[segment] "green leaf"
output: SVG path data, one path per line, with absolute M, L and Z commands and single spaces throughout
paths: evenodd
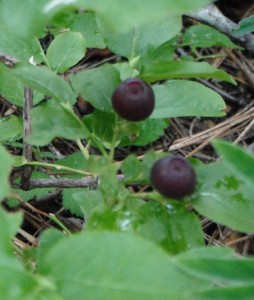
M 121 32 L 112 35 L 112 31 L 104 32 L 104 35 L 107 46 L 115 53 L 122 56 L 127 57 L 130 59 L 135 58 L 133 57 L 144 55 L 148 51 L 149 47 L 157 48 L 162 44 L 169 40 L 180 32 L 181 28 L 181 16 L 180 15 L 176 16 L 171 16 L 159 21 L 141 25 L 140 27 L 136 27 L 127 32 Z
M 117 202 L 118 198 L 118 193 L 120 193 L 119 184 L 118 177 L 117 179 L 117 174 L 118 166 L 115 164 L 109 164 L 102 169 L 101 174 L 99 185 L 99 190 L 109 206 L 111 206 Z
M 84 122 L 93 134 L 96 139 L 106 148 L 110 149 L 111 147 L 112 142 L 114 134 L 114 131 L 117 130 L 116 125 L 116 119 L 114 114 L 113 113 L 97 110 L 92 114 L 91 114 L 84 118 Z
M 235 29 L 232 30 L 232 34 L 235 36 L 237 36 L 249 33 L 254 31 L 254 16 L 250 16 L 250 17 L 244 19 L 240 21 L 239 26 L 239 28 Z
M 150 118 L 184 117 L 182 116 L 222 116 L 226 114 L 224 112 L 225 108 L 225 104 L 221 96 L 212 90 L 199 83 L 190 81 L 182 80 L 172 80 L 160 85 L 155 85 L 153 88 L 155 95 L 156 102 L 155 103 L 155 108 Z
M 10 116 L 5 118 L 0 118 L 0 142 L 2 142 L 8 140 L 16 140 L 16 139 L 21 137 L 22 131 L 23 129 L 21 120 L 17 116 L 13 115 Z
M 106 48 L 106 45 L 103 39 L 103 38 L 102 34 L 96 22 L 96 17 L 94 13 L 90 12 L 84 12 L 84 13 L 76 15 L 73 21 L 69 26 L 71 30 L 80 32 L 84 37 L 87 44 L 87 48 Z
M 13 69 L 11 68 L 7 68 L 4 64 L 0 63 L 0 79 L 1 83 L 0 88 L 0 94 L 4 97 L 10 102 L 18 106 L 23 107 L 24 97 L 24 87 L 22 83 L 16 78 L 15 74 L 13 74 Z M 0 36 L 0 40 L 1 42 L 1 38 Z M 0 47 L 1 49 L 1 44 Z
M 11 169 L 12 163 L 12 159 L 11 157 L 5 148 L 0 144 L 0 157 L 1 163 L 0 182 L 0 187 L 1 185 L 0 192 L 0 200 L 2 200 L 8 194 L 9 190 L 9 176 Z
M 111 64 L 105 64 L 99 67 L 89 70 L 81 71 L 76 75 L 70 76 L 71 83 L 75 91 L 87 101 L 91 103 L 94 107 L 100 110 L 107 111 L 112 111 L 111 97 L 115 89 L 120 83 L 120 77 L 118 72 Z
M 55 100 L 52 99 L 35 108 L 31 111 L 32 123 L 32 134 L 29 138 L 29 142 L 34 145 L 42 146 L 47 145 L 50 141 L 56 137 L 62 137 L 71 140 L 81 139 L 87 137 L 87 130 L 86 128 L 70 108 L 64 107 Z
M 42 94 L 56 98 L 59 102 L 68 102 L 74 104 L 76 100 L 76 97 L 69 84 L 62 78 L 46 67 L 40 67 L 29 65 L 24 65 L 20 64 L 22 65 L 17 66 L 14 72 L 23 84 L 42 93 Z
M 195 291 L 201 291 L 211 286 L 208 282 L 204 280 L 194 278 L 179 270 L 176 262 L 164 252 L 153 244 L 145 240 L 134 235 L 111 232 L 96 232 L 90 233 L 86 233 L 72 236 L 60 241 L 46 252 L 42 263 L 39 263 L 39 272 L 51 277 L 55 281 L 62 296 L 66 299 L 124 299 L 150 299 L 154 300 L 159 299 L 179 299 L 180 294 L 182 299 L 190 299 L 190 295 Z M 60 252 L 65 255 L 59 255 Z
M 240 175 L 241 170 L 233 172 L 229 169 L 227 160 L 202 166 L 202 164 L 196 166 L 196 170 L 199 184 L 196 192 L 193 196 L 193 207 L 202 215 L 220 224 L 228 226 L 228 227 L 241 232 L 252 233 L 254 232 L 254 223 L 252 211 L 254 210 L 253 193 L 253 187 L 250 187 L 246 181 Z M 238 155 L 236 162 L 241 162 L 241 159 Z M 248 170 L 250 170 L 250 163 L 248 166 Z
M 95 209 L 99 206 L 103 204 L 104 202 L 102 195 L 99 190 L 93 190 L 83 189 L 83 191 L 81 192 L 77 192 L 74 194 L 73 195 L 74 200 L 79 207 L 82 213 L 82 217 L 83 215 L 85 219 L 87 222 L 87 220 Z
M 14 32 L 10 31 L 7 27 L 0 22 L 0 53 L 2 54 L 9 55 L 21 61 L 28 62 L 31 57 L 34 57 L 39 58 L 40 56 L 40 48 L 38 42 L 36 39 L 32 39 L 26 40 L 23 38 L 17 35 L 15 31 Z
M 177 257 L 178 266 L 185 272 L 190 275 L 200 278 L 209 280 L 216 285 L 202 292 L 197 291 L 196 295 L 192 299 L 250 299 L 253 291 L 254 285 L 253 268 L 254 270 L 254 261 L 251 257 L 250 259 L 244 258 L 239 259 L 233 255 L 232 250 L 230 253 L 229 249 L 224 249 L 217 247 L 207 247 L 205 248 L 195 249 L 182 254 Z
M 236 84 L 233 78 L 224 71 L 216 68 L 205 62 L 200 62 L 178 61 L 174 61 L 170 62 L 166 62 L 162 64 L 160 63 L 154 63 L 143 66 L 140 76 L 143 79 L 152 82 L 169 79 L 173 79 L 196 78 L 212 78 L 225 81 L 234 84 Z
M 232 170 L 232 174 L 233 174 L 239 177 L 251 188 L 253 188 L 254 182 L 254 178 L 251 171 L 249 170 L 254 170 L 254 156 L 250 153 L 238 146 L 236 146 L 228 142 L 220 140 L 214 140 L 213 144 L 216 150 L 222 157 L 225 164 Z
M 43 34 L 43 30 L 47 20 L 49 16 L 43 13 L 43 8 L 46 3 L 51 1 L 47 0 L 37 0 L 36 2 L 27 0 L 22 1 L 10 0 L 2 0 L 0 3 L 0 17 L 1 21 L 5 24 L 5 26 L 17 35 L 23 38 L 28 40 L 37 36 L 37 37 Z
M 148 145 L 148 144 L 153 142 L 159 138 L 164 135 L 164 131 L 168 126 L 169 125 L 167 120 L 162 120 L 164 119 L 158 120 L 159 119 L 155 120 L 149 118 L 141 122 L 136 122 L 135 124 L 128 122 L 125 123 L 125 129 L 123 126 L 122 131 L 122 136 L 120 144 L 120 146 L 132 145 L 139 146 L 143 146 Z
M 46 57 L 50 65 L 53 70 L 59 73 L 63 73 L 71 67 L 77 63 L 85 56 L 86 50 L 86 44 L 85 40 L 82 35 L 78 32 L 65 32 L 58 35 L 51 43 L 48 48 Z
M 139 208 L 138 214 L 139 218 L 133 225 L 135 232 L 144 237 L 153 241 L 159 245 L 165 250 L 171 254 L 176 254 L 197 247 L 204 245 L 203 234 L 198 217 L 193 213 L 188 211 L 180 206 L 175 208 L 170 205 L 167 207 L 155 202 L 148 202 Z
M 199 24 L 191 26 L 187 29 L 182 38 L 182 43 L 180 44 L 184 46 L 188 45 L 191 47 L 201 47 L 203 48 L 217 46 L 227 47 L 235 49 L 242 49 L 242 48 L 232 42 L 231 41 L 227 36 L 221 33 L 215 29 L 207 25 Z

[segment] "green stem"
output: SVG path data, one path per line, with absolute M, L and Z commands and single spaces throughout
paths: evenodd
M 40 49 L 40 53 L 42 57 L 44 62 L 51 71 L 51 67 L 43 50 L 41 46 L 40 41 L 36 38 L 37 43 Z
M 86 176 L 91 176 L 91 173 L 76 169 L 61 165 L 52 164 L 50 163 L 39 162 L 35 162 L 31 161 L 33 162 L 27 162 L 25 165 L 41 167 L 50 168 L 54 168 L 58 170 L 62 170 L 67 171 L 74 173 L 79 174 Z
M 72 234 L 68 229 L 55 215 L 51 213 L 49 213 L 49 218 L 53 221 L 63 230 L 65 234 L 70 235 Z
M 89 148 L 85 147 L 84 146 L 80 139 L 79 139 L 77 140 L 76 141 L 77 145 L 79 146 L 80 150 L 82 153 L 85 159 L 88 160 L 90 156 L 89 153 L 88 149 Z

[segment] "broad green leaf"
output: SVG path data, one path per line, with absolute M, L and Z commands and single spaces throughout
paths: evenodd
M 74 104 L 76 100 L 76 97 L 69 84 L 62 78 L 46 67 L 40 67 L 29 65 L 24 65 L 20 64 L 22 65 L 17 66 L 15 71 L 15 75 L 20 79 L 23 84 L 42 93 L 42 94 L 56 98 L 59 102 L 68 102 Z
M 106 45 L 103 39 L 102 33 L 101 32 L 96 22 L 96 17 L 94 13 L 90 12 L 84 12 L 84 13 L 76 15 L 73 21 L 69 26 L 71 30 L 80 32 L 84 37 L 88 48 L 106 48 Z
M 179 269 L 173 258 L 171 258 L 163 251 L 150 242 L 134 235 L 111 232 L 95 232 L 89 233 L 85 233 L 72 236 L 60 241 L 46 252 L 42 263 L 39 262 L 39 273 L 44 274 L 51 277 L 56 284 L 61 295 L 66 299 L 110 299 L 114 300 L 119 299 L 145 299 L 149 300 L 164 299 L 190 299 L 190 295 L 195 292 L 204 290 L 212 285 L 207 281 L 187 275 Z M 59 255 L 60 252 L 65 255 Z
M 232 170 L 232 174 L 237 176 L 238 177 L 242 178 L 242 179 L 249 187 L 254 189 L 254 180 L 253 173 L 250 171 L 254 170 L 254 156 L 250 153 L 238 146 L 236 146 L 228 142 L 220 140 L 215 140 L 213 144 L 216 150 L 222 157 L 223 158 L 223 162 Z
M 250 16 L 250 17 L 244 19 L 240 21 L 239 26 L 239 28 L 235 29 L 232 30 L 233 35 L 237 36 L 252 32 L 254 31 L 254 16 Z
M 127 32 L 122 32 L 114 34 L 110 31 L 108 32 L 104 32 L 104 35 L 107 46 L 115 53 L 122 56 L 127 57 L 130 59 L 135 58 L 133 57 L 144 55 L 149 49 L 151 47 L 155 48 L 159 46 L 169 40 L 180 32 L 181 28 L 181 16 L 180 15 L 176 16 L 172 16 L 156 22 L 153 22 L 136 27 Z
M 112 111 L 111 97 L 115 89 L 120 83 L 120 77 L 118 72 L 111 64 L 105 64 L 97 68 L 80 72 L 76 75 L 70 76 L 71 83 L 76 93 L 82 96 L 85 100 L 89 102 L 96 108 L 100 110 L 107 111 Z
M 253 277 L 254 262 L 253 258 L 248 259 L 246 258 L 236 258 L 228 249 L 217 247 L 208 247 L 204 248 L 196 249 L 184 253 L 178 256 L 177 259 L 178 266 L 185 272 L 196 277 L 209 280 L 215 282 L 215 286 L 203 292 L 197 292 L 192 299 L 251 299 L 252 297 L 254 286 L 254 275 Z
M 235 84 L 234 79 L 224 71 L 216 68 L 205 62 L 200 62 L 178 61 L 173 61 L 171 62 L 164 62 L 163 64 L 159 63 L 155 63 L 144 65 L 141 71 L 140 77 L 145 80 L 152 82 L 169 79 L 174 79 L 195 78 L 212 78 L 226 81 L 230 83 Z
M 65 32 L 58 35 L 51 43 L 48 48 L 46 57 L 50 65 L 53 70 L 59 73 L 63 73 L 71 67 L 77 63 L 85 56 L 86 50 L 86 44 L 85 40 L 82 35 L 78 32 Z
M 250 187 L 246 179 L 241 176 L 241 170 L 233 172 L 228 166 L 227 160 L 219 162 L 203 165 L 201 164 L 196 166 L 196 170 L 199 184 L 196 192 L 193 196 L 193 207 L 202 215 L 220 224 L 228 226 L 228 227 L 241 232 L 252 233 L 254 232 L 254 221 L 252 213 L 254 209 L 253 192 L 253 186 Z M 235 163 L 241 165 L 241 157 L 237 155 Z M 248 170 L 250 170 L 251 163 L 249 163 Z
M 10 116 L 5 118 L 0 118 L 0 142 L 2 142 L 8 140 L 14 140 L 18 138 L 21 138 L 22 131 L 23 129 L 22 125 L 22 121 L 17 116 L 13 115 Z
M 118 208 L 117 207 L 111 208 L 101 206 L 93 210 L 93 213 L 88 220 L 86 224 L 86 230 L 109 230 L 130 232 L 134 232 L 144 238 L 152 241 L 160 246 L 166 251 L 171 254 L 177 254 L 192 248 L 202 246 L 204 245 L 203 234 L 199 220 L 195 214 L 186 210 L 182 205 L 176 206 L 174 207 L 168 203 L 167 207 L 156 202 L 147 202 L 137 199 L 133 199 L 129 196 L 124 207 Z
M 87 129 L 79 119 L 75 115 L 71 110 L 71 108 L 67 108 L 60 105 L 58 101 L 52 99 L 35 108 L 31 111 L 32 123 L 32 134 L 29 138 L 29 141 L 31 144 L 40 146 L 47 145 L 50 141 L 56 137 L 62 137 L 71 140 L 81 139 L 87 137 Z
M 182 80 L 172 80 L 160 85 L 155 85 L 153 88 L 155 95 L 156 102 L 155 103 L 155 107 L 153 112 L 150 118 L 165 118 L 172 117 L 195 116 L 222 116 L 226 114 L 224 112 L 225 108 L 225 104 L 221 96 L 212 90 L 199 83 L 190 81 Z
M 43 13 L 43 8 L 47 2 L 51 2 L 48 0 L 39 0 L 35 1 L 25 0 L 21 1 L 13 0 L 2 0 L 0 3 L 0 18 L 3 23 L 8 29 L 16 34 L 16 35 L 28 40 L 36 36 L 40 36 L 44 33 L 43 29 L 49 17 L 49 15 Z
M 127 31 L 136 26 L 147 23 L 153 23 L 166 17 L 171 18 L 177 15 L 179 16 L 189 11 L 194 11 L 212 2 L 208 0 L 194 0 L 190 3 L 188 0 L 183 0 L 175 2 L 164 0 L 158 0 L 156 3 L 152 1 L 140 0 L 141 1 L 130 0 L 127 2 L 123 0 L 119 0 L 117 3 L 113 0 L 106 0 L 102 2 L 98 0 L 91 1 L 87 0 L 74 0 L 73 2 L 83 6 L 85 8 L 96 12 L 97 21 L 103 32 L 108 31 L 116 32 L 119 31 Z
M 203 48 L 208 47 L 219 46 L 233 48 L 237 49 L 241 49 L 242 48 L 235 44 L 226 36 L 215 29 L 207 25 L 202 24 L 198 24 L 192 26 L 187 29 L 182 38 L 181 46 L 182 45 L 188 45 L 191 47 L 201 47 Z
M 1 188 L 0 189 L 0 200 L 3 200 L 4 197 L 6 197 L 9 191 L 9 176 L 11 169 L 12 163 L 12 159 L 11 157 L 5 148 L 0 144 L 0 162 L 1 166 L 0 179 L 0 184 Z

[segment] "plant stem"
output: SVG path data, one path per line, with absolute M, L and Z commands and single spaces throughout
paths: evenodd
M 53 164 L 49 163 L 39 162 L 27 162 L 26 165 L 41 167 L 50 168 L 54 168 L 58 170 L 62 170 L 69 171 L 73 173 L 79 174 L 87 176 L 91 175 L 91 173 L 84 171 L 72 168 L 66 166 Z
M 49 218 L 53 221 L 63 230 L 65 234 L 70 235 L 72 234 L 68 229 L 55 215 L 51 213 L 49 213 Z
M 80 150 L 82 153 L 85 159 L 88 160 L 90 156 L 88 150 L 88 149 L 89 148 L 85 147 L 84 146 L 80 139 L 79 139 L 77 140 L 76 141 L 77 145 L 79 146 Z

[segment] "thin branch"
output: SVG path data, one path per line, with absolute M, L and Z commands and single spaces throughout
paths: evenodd
M 218 8 L 214 5 L 210 5 L 194 13 L 192 13 L 186 14 L 186 16 L 201 22 L 209 25 L 213 27 L 226 35 L 235 42 L 243 46 L 244 48 L 252 53 L 254 53 L 254 35 L 250 33 L 238 36 L 235 36 L 231 33 L 233 29 L 237 29 L 239 26 L 235 23 L 223 15 Z
M 32 146 L 27 142 L 27 138 L 31 135 L 31 117 L 30 113 L 33 106 L 33 93 L 31 89 L 27 88 L 25 88 L 24 92 L 24 96 L 25 100 L 23 112 L 23 122 L 24 126 L 23 131 L 23 155 L 26 159 L 28 162 L 32 160 Z M 23 172 L 21 180 L 21 185 L 22 189 L 27 190 L 29 189 L 31 174 L 32 176 L 32 170 L 33 170 L 31 166 L 24 166 Z

